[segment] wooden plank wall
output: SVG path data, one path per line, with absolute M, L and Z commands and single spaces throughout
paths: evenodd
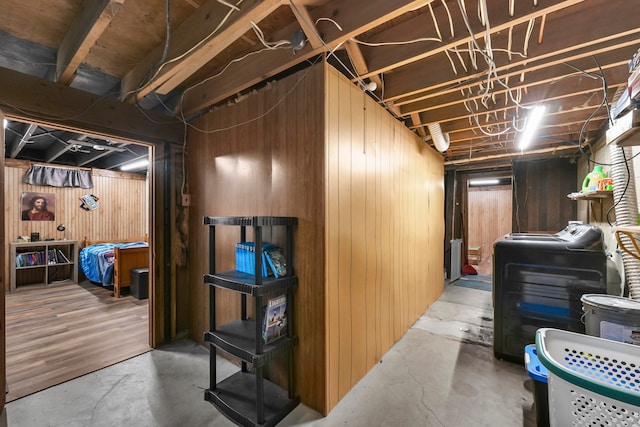
M 326 261 L 325 267 L 327 350 L 327 410 L 331 409 L 380 359 L 442 292 L 444 280 L 444 173 L 442 157 L 433 150 L 334 69 L 330 68 L 327 74 L 327 133 L 325 178 L 326 217 L 325 221 Z
M 203 216 L 253 216 L 257 215 L 296 216 L 299 222 L 294 235 L 295 256 L 293 268 L 300 281 L 295 293 L 294 330 L 300 338 L 295 350 L 296 389 L 305 404 L 321 412 L 325 412 L 324 297 L 324 266 L 323 238 L 324 226 L 323 169 L 324 141 L 323 66 L 317 65 L 262 88 L 236 103 L 218 108 L 201 118 L 195 125 L 205 133 L 190 128 L 185 153 L 188 193 L 192 194 L 189 210 L 189 275 L 190 339 L 203 343 L 203 334 L 208 328 L 208 288 L 201 279 L 208 270 L 208 229 L 202 225 Z M 234 245 L 239 239 L 239 229 L 235 227 L 217 227 L 217 270 L 235 269 Z M 239 295 L 224 290 L 217 290 L 217 323 L 240 318 Z M 264 239 L 277 241 L 281 236 L 267 234 Z
M 566 195 L 580 190 L 576 188 L 577 174 L 577 164 L 566 158 L 548 160 L 515 162 L 513 167 L 514 175 L 513 232 L 556 232 L 565 228 L 570 220 L 577 220 L 577 202 L 568 199 Z
M 65 233 L 56 231 L 57 224 L 66 224 L 66 239 L 82 241 L 85 236 L 93 240 L 110 240 L 142 237 L 148 233 L 148 187 L 146 177 L 141 175 L 92 169 L 94 189 L 62 188 L 46 186 L 33 186 L 22 182 L 25 173 L 29 166 L 29 162 L 7 159 L 4 176 L 4 198 L 6 205 L 4 231 L 6 236 L 5 249 L 8 253 L 10 241 L 15 241 L 19 235 L 28 235 L 32 232 L 40 232 L 40 239 L 49 238 L 62 239 Z M 24 192 L 46 193 L 55 195 L 55 221 L 21 221 L 21 194 Z M 94 211 L 86 211 L 80 208 L 80 197 L 86 194 L 93 194 L 99 197 L 99 208 Z M 8 278 L 8 262 L 4 269 Z M 7 281 L 5 288 L 10 288 Z
M 481 247 L 482 260 L 492 256 L 493 248 L 493 243 L 498 239 L 511 232 L 512 228 L 512 186 L 469 187 L 467 200 L 468 242 L 467 247 Z
M 295 330 L 301 339 L 295 351 L 296 388 L 305 404 L 326 415 L 443 291 L 443 159 L 331 68 L 317 65 L 269 85 L 234 104 L 219 108 L 206 115 L 195 125 L 208 133 L 190 131 L 186 154 L 189 192 L 191 196 L 189 242 L 189 259 L 190 337 L 200 343 L 208 325 L 207 287 L 202 283 L 202 276 L 207 270 L 208 234 L 202 223 L 202 216 L 245 215 L 279 215 L 299 217 L 299 225 L 294 236 L 295 250 L 294 270 L 300 281 L 295 300 Z M 238 229 L 217 227 L 217 269 L 234 268 L 234 244 L 240 238 Z M 239 317 L 239 296 L 217 289 L 216 322 L 225 322 Z

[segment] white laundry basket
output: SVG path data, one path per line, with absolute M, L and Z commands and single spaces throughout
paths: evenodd
M 552 427 L 580 426 L 640 426 L 640 347 L 606 339 L 550 328 L 542 328 L 536 332 L 536 346 L 539 360 L 548 370 L 549 421 Z

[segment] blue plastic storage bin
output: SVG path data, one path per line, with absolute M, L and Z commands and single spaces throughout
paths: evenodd
M 537 427 L 549 427 L 548 385 L 548 372 L 546 367 L 539 361 L 535 344 L 530 344 L 525 347 L 525 364 L 529 375 L 534 381 L 534 404 L 536 412 Z

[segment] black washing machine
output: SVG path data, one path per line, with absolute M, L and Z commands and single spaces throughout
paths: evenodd
M 602 229 L 591 225 L 573 224 L 556 234 L 511 233 L 494 243 L 493 254 L 494 355 L 498 358 L 523 363 L 525 346 L 535 342 L 536 329 L 545 327 L 585 333 L 585 325 L 581 322 L 582 312 L 581 295 L 589 293 L 607 293 L 606 262 Z

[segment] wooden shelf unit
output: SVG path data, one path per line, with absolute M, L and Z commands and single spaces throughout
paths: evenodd
M 69 282 L 78 283 L 78 242 L 74 240 L 53 240 L 49 241 L 27 242 L 10 242 L 10 291 L 14 291 L 21 286 L 45 286 L 61 282 Z M 51 251 L 55 251 L 55 257 L 50 256 Z M 69 262 L 64 259 L 60 253 L 64 255 Z

